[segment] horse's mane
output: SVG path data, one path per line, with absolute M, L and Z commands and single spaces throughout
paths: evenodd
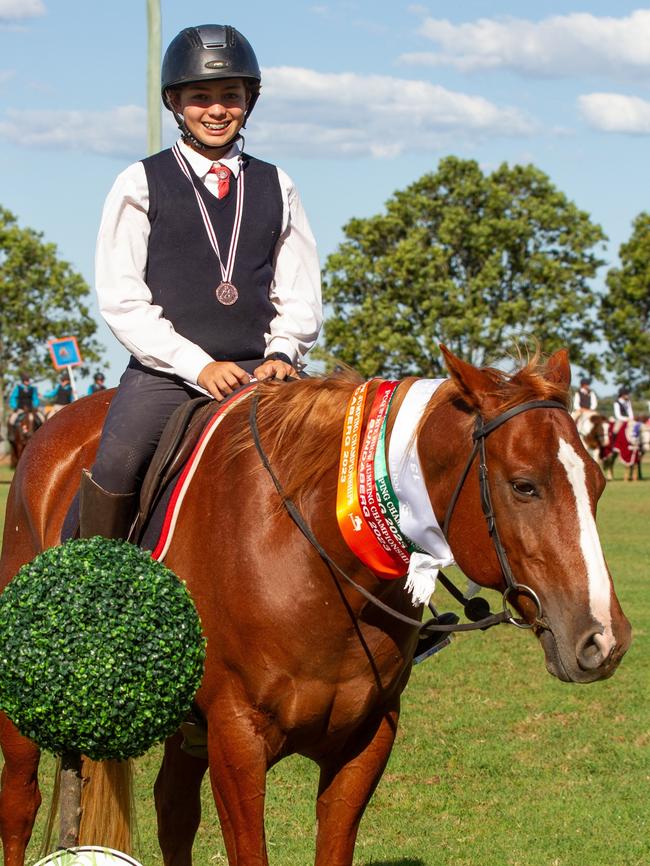
M 315 488 L 324 476 L 338 466 L 344 415 L 352 391 L 364 380 L 352 370 L 345 369 L 332 374 L 302 380 L 289 384 L 274 381 L 258 385 L 259 404 L 257 416 L 259 430 L 264 449 L 286 495 L 299 504 L 305 495 Z M 568 395 L 565 386 L 546 378 L 548 371 L 540 356 L 536 355 L 524 366 L 510 374 L 491 367 L 482 368 L 494 385 L 490 394 L 497 399 L 497 413 L 529 400 L 550 399 L 566 404 Z M 424 412 L 421 425 L 440 404 L 462 400 L 461 388 L 452 380 L 448 380 L 446 386 L 438 390 Z M 243 425 L 229 442 L 229 460 L 253 446 L 247 425 Z
M 348 367 L 329 375 L 312 377 L 287 384 L 278 380 L 259 384 L 255 392 L 259 397 L 257 421 L 264 450 L 288 497 L 300 502 L 304 494 L 315 487 L 325 474 L 338 465 L 342 427 L 346 407 L 354 389 L 365 380 Z M 229 442 L 228 459 L 233 459 L 239 453 L 254 447 L 249 434 L 248 425 L 243 425 Z

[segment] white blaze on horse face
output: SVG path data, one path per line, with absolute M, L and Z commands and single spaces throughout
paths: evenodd
M 590 609 L 593 617 L 602 625 L 604 631 L 601 640 L 601 650 L 606 657 L 616 643 L 612 630 L 611 601 L 611 590 L 609 577 L 587 489 L 584 462 L 572 445 L 560 437 L 558 457 L 566 472 L 575 497 L 580 534 L 580 545 L 587 571 Z

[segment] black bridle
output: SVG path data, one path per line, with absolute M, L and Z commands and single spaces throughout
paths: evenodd
M 567 410 L 565 405 L 557 401 L 545 400 L 530 401 L 507 410 L 487 423 L 477 414 L 473 436 L 474 445 L 453 494 L 446 512 L 443 527 L 444 536 L 448 537 L 449 525 L 458 499 L 475 459 L 479 454 L 479 484 L 482 509 L 487 521 L 488 531 L 496 552 L 506 587 L 502 595 L 503 609 L 497 613 L 491 612 L 487 601 L 482 598 L 467 599 L 440 570 L 437 577 L 451 595 L 464 606 L 465 615 L 472 622 L 460 624 L 442 624 L 433 619 L 423 622 L 407 616 L 387 605 L 347 575 L 329 555 L 316 538 L 293 501 L 287 497 L 262 447 L 257 420 L 258 395 L 254 393 L 249 414 L 249 423 L 254 443 L 262 464 L 270 476 L 286 510 L 296 525 L 325 562 L 335 570 L 350 585 L 369 602 L 391 616 L 417 629 L 422 633 L 468 631 L 478 629 L 483 630 L 502 623 L 511 624 L 521 628 L 543 627 L 541 602 L 533 589 L 515 580 L 498 532 L 489 487 L 485 445 L 485 440 L 490 433 L 515 416 L 529 410 L 543 408 Z M 531 598 L 536 607 L 536 615 L 531 623 L 515 618 L 508 607 L 508 599 L 514 592 Z
M 542 620 L 542 607 L 539 598 L 533 589 L 517 581 L 514 576 L 497 528 L 489 484 L 485 440 L 489 434 L 512 418 L 524 412 L 534 409 L 552 408 L 567 411 L 566 406 L 558 401 L 548 400 L 535 400 L 513 407 L 486 423 L 480 414 L 477 415 L 472 437 L 474 445 L 452 496 L 444 518 L 443 533 L 448 540 L 450 523 L 458 499 L 474 460 L 479 456 L 479 485 L 481 506 L 487 523 L 488 532 L 492 541 L 506 586 L 503 595 L 503 612 L 508 612 L 508 600 L 511 594 L 516 593 L 528 596 L 536 605 L 536 614 L 533 622 L 529 623 L 509 615 L 505 621 L 520 628 L 530 628 L 537 624 L 546 627 Z

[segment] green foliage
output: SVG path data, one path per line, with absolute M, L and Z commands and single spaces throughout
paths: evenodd
M 149 554 L 125 542 L 96 537 L 88 540 L 75 540 L 47 550 L 22 568 L 0 596 L 0 706 L 24 735 L 55 755 L 75 750 L 95 759 L 123 759 L 143 754 L 152 745 L 173 733 L 185 716 L 202 678 L 204 645 L 199 618 L 185 586 L 165 566 L 151 559 Z
M 93 339 L 97 326 L 83 300 L 89 294 L 89 287 L 82 277 L 73 271 L 69 263 L 58 258 L 56 245 L 43 242 L 42 233 L 19 227 L 14 214 L 0 207 L 0 292 L 2 299 L 0 310 L 0 393 L 4 394 L 7 387 L 21 369 L 25 369 L 37 379 L 52 375 L 52 367 L 47 345 L 47 339 L 75 335 L 78 339 L 82 356 L 85 362 L 96 362 L 100 360 L 101 346 Z
M 602 301 L 601 309 L 605 334 L 609 344 L 606 362 L 608 369 L 615 373 L 619 382 L 650 396 L 650 213 L 641 213 L 634 222 L 632 235 L 629 241 L 620 247 L 619 254 L 622 267 L 609 270 L 606 280 L 608 292 Z
M 553 186 L 547 175 L 532 166 L 503 166 L 486 176 L 475 161 L 448 157 L 440 162 L 437 173 L 429 173 L 387 201 L 386 212 L 366 219 L 352 219 L 345 227 L 346 241 L 326 260 L 324 296 L 332 308 L 324 329 L 326 350 L 367 377 L 380 374 L 401 377 L 411 374 L 436 376 L 444 372 L 437 344 L 443 342 L 463 359 L 483 365 L 511 350 L 514 342 L 533 337 L 547 353 L 567 346 L 573 361 L 594 374 L 600 369 L 600 358 L 587 347 L 598 335 L 593 313 L 595 294 L 588 283 L 602 263 L 592 249 L 605 239 L 602 229 Z

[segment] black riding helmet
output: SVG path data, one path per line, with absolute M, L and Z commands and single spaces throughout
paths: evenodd
M 166 92 L 171 88 L 191 82 L 215 79 L 238 78 L 245 79 L 250 91 L 250 97 L 246 113 L 247 120 L 259 96 L 261 80 L 261 74 L 255 54 L 248 40 L 231 25 L 201 25 L 183 29 L 170 43 L 164 55 L 161 73 L 161 87 L 163 103 L 174 115 L 184 137 L 191 137 L 181 116 L 175 112 Z

